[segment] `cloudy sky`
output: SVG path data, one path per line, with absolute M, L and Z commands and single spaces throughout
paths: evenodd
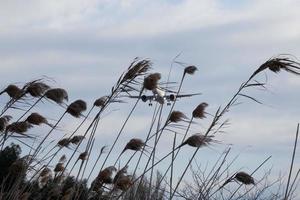
M 148 58 L 152 60 L 154 70 L 162 73 L 165 79 L 172 60 L 177 54 L 181 54 L 178 60 L 197 66 L 199 70 L 194 76 L 188 77 L 183 87 L 183 92 L 203 92 L 201 96 L 179 102 L 176 108 L 189 115 L 198 103 L 205 101 L 209 104 L 209 112 L 214 113 L 219 105 L 224 105 L 231 97 L 242 82 L 261 64 L 271 57 L 284 53 L 291 54 L 300 58 L 300 15 L 299 10 L 300 2 L 296 0 L 247 0 L 243 1 L 227 0 L 174 0 L 156 1 L 134 0 L 95 0 L 85 1 L 81 0 L 25 1 L 13 0 L 9 1 L 0 1 L 0 49 L 1 89 L 10 83 L 22 83 L 44 75 L 53 78 L 56 82 L 52 84 L 57 87 L 64 87 L 69 93 L 70 101 L 81 98 L 91 104 L 97 98 L 108 93 L 120 74 L 135 57 Z M 250 171 L 269 155 L 273 155 L 268 167 L 273 167 L 276 173 L 285 172 L 288 166 L 296 127 L 300 117 L 299 98 L 300 77 L 287 73 L 273 74 L 269 72 L 258 78 L 268 81 L 267 91 L 250 91 L 250 94 L 262 101 L 265 105 L 259 105 L 246 99 L 241 99 L 242 104 L 233 108 L 225 118 L 229 118 L 231 123 L 224 133 L 216 137 L 222 143 L 202 152 L 196 160 L 201 161 L 200 155 L 206 158 L 205 162 L 217 157 L 219 153 L 232 143 L 233 156 L 241 154 L 235 169 L 243 168 Z M 116 121 L 125 120 L 128 106 L 119 106 L 110 114 L 105 119 L 97 134 L 98 148 L 110 141 L 119 127 L 115 127 Z M 125 131 L 127 139 L 140 136 L 145 129 L 145 124 L 151 115 L 153 108 L 140 104 L 134 117 Z M 171 76 L 172 80 L 177 82 L 183 67 L 174 65 Z M 65 130 L 70 130 L 76 122 L 64 122 Z M 192 129 L 200 131 L 206 124 L 201 122 Z M 5 102 L 5 98 L 1 96 L 1 105 Z M 163 142 L 170 143 L 167 136 Z M 300 159 L 295 164 L 300 168 Z M 183 152 L 182 157 L 187 157 Z

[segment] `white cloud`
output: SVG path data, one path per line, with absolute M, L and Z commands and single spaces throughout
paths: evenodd
M 234 39 L 240 42 L 244 41 L 255 40 L 258 34 L 264 35 L 266 30 L 275 34 L 267 36 L 272 39 L 274 35 L 284 37 L 293 38 L 297 37 L 300 27 L 296 20 L 300 15 L 297 9 L 298 2 L 293 0 L 285 1 L 274 1 L 271 5 L 269 1 L 255 1 L 250 3 L 242 4 L 233 10 L 230 5 L 223 6 L 222 1 L 213 0 L 193 0 L 181 1 L 176 3 L 157 1 L 139 1 L 135 0 L 127 1 L 84 1 L 80 0 L 72 1 L 64 0 L 66 1 L 29 1 L 24 5 L 17 1 L 2 2 L 1 9 L 2 32 L 10 31 L 43 30 L 54 30 L 60 32 L 79 32 L 88 30 L 99 36 L 110 36 L 118 37 L 131 36 L 135 37 L 150 36 L 166 33 L 171 33 L 183 31 L 196 30 L 206 27 L 237 23 L 256 23 L 256 30 L 248 30 L 238 35 L 233 35 Z

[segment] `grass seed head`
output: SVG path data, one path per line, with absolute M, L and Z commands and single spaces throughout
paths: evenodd
M 106 96 L 102 96 L 104 97 L 101 97 L 94 102 L 94 106 L 99 107 L 103 107 L 106 103 L 108 99 L 108 97 Z
M 55 174 L 56 173 L 61 172 L 64 170 L 64 163 L 59 163 L 61 162 L 57 163 L 54 169 Z
M 187 119 L 187 118 L 182 112 L 178 111 L 173 111 L 170 116 L 168 120 L 169 123 L 177 123 L 185 119 Z
M 42 177 L 49 176 L 51 173 L 51 169 L 47 167 L 44 167 L 42 171 L 40 173 L 41 178 Z
M 51 89 L 49 88 L 51 87 L 46 84 L 42 82 L 35 82 L 31 84 L 27 87 L 26 92 L 27 94 L 28 92 L 31 96 L 35 97 L 39 97 L 43 96 L 48 89 Z
M 115 186 L 116 188 L 121 190 L 123 191 L 127 191 L 133 184 L 132 177 L 130 176 L 124 176 L 122 177 L 121 177 L 116 181 Z
M 192 75 L 198 70 L 197 67 L 193 66 L 189 66 L 185 68 L 184 73 L 187 74 Z
M 70 142 L 69 138 L 64 138 L 60 140 L 59 140 L 57 144 L 61 147 L 68 147 L 70 143 Z
M 31 124 L 36 125 L 46 124 L 48 123 L 46 118 L 41 115 L 37 113 L 32 113 L 26 118 L 28 119 L 24 120 Z
M 6 130 L 9 132 L 15 133 L 22 134 L 26 132 L 31 128 L 34 127 L 26 121 L 22 121 L 20 122 L 14 122 L 6 127 Z
M 158 82 L 161 78 L 161 74 L 159 73 L 155 73 L 151 74 L 146 77 L 145 77 L 143 85 L 145 89 L 152 90 L 156 88 L 157 88 L 158 84 Z
M 46 186 L 50 179 L 50 176 L 44 176 L 40 178 L 39 182 L 39 186 L 42 187 Z
M 255 184 L 253 177 L 248 174 L 244 172 L 238 172 L 235 176 L 236 180 L 237 180 L 242 183 L 246 185 L 253 184 Z
M 67 158 L 65 154 L 61 156 L 59 160 L 59 163 L 65 163 L 67 160 Z
M 194 110 L 192 114 L 194 118 L 198 118 L 202 119 L 205 118 L 205 108 L 209 105 L 206 103 L 202 103 L 198 105 Z
M 109 184 L 113 183 L 113 177 L 112 179 L 113 172 L 117 171 L 117 169 L 113 166 L 111 166 L 106 168 L 103 170 L 99 172 L 101 173 L 99 173 L 97 178 L 99 182 L 107 184 Z
M 145 147 L 145 143 L 140 139 L 134 138 L 135 139 L 131 139 L 126 145 L 123 151 L 123 152 L 127 150 L 127 149 L 135 151 L 137 151 L 141 150 L 144 145 Z
M 82 112 L 84 112 L 87 108 L 86 102 L 85 102 L 82 100 L 77 100 L 75 101 L 68 106 L 67 111 L 67 112 L 73 116 L 78 118 L 79 117 L 81 116 Z
M 12 118 L 10 115 L 6 115 L 1 117 L 0 118 L 0 132 L 4 132 L 9 122 Z
M 70 141 L 70 143 L 77 145 L 84 139 L 84 136 L 78 135 L 74 136 L 73 136 Z
M 257 74 L 266 69 L 268 69 L 273 72 L 275 73 L 279 73 L 282 70 L 298 75 L 300 75 L 300 63 L 293 60 L 287 57 L 284 57 L 280 56 L 278 57 L 277 57 L 270 59 L 264 63 L 255 71 L 251 77 L 251 78 L 255 76 Z
M 145 74 L 151 67 L 151 62 L 148 60 L 143 60 L 136 62 L 136 60 L 133 62 L 132 62 L 130 66 L 124 76 L 122 82 L 129 81 L 131 81 L 137 77 Z
M 119 170 L 116 174 L 113 180 L 114 185 L 120 178 L 125 176 L 127 174 L 128 166 L 127 164 L 126 166 Z
M 21 90 L 18 86 L 11 84 L 12 85 L 8 85 L 4 91 L 13 99 L 17 100 L 18 99 L 21 97 L 22 97 L 23 93 L 22 88 Z
M 68 95 L 66 91 L 67 90 L 65 90 L 61 88 L 53 88 L 55 89 L 51 89 L 46 92 L 45 95 L 48 99 L 50 99 L 58 104 L 62 104 L 64 100 L 68 101 Z
M 84 151 L 86 152 L 84 152 L 80 154 L 78 159 L 83 160 L 87 160 L 88 156 L 88 152 Z
M 205 136 L 200 134 L 197 134 L 190 136 L 187 140 L 180 145 L 181 146 L 186 145 L 186 144 L 190 146 L 199 148 L 202 147 L 206 146 L 212 142 L 213 142 L 213 136 Z

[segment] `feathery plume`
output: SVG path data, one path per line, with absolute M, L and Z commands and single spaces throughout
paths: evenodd
M 54 169 L 55 174 L 56 173 L 60 172 L 64 170 L 64 163 L 59 163 L 61 162 L 57 163 Z
M 103 170 L 99 173 L 97 177 L 98 181 L 102 182 L 100 183 L 111 184 L 113 182 L 112 175 L 114 174 L 112 173 L 118 170 L 113 166 L 109 166 L 111 167 L 108 167 Z
M 1 117 L 0 118 L 0 132 L 4 132 L 9 122 L 12 118 L 10 115 L 6 115 Z
M 61 156 L 59 160 L 59 163 L 65 163 L 67 160 L 67 158 L 65 154 Z
M 125 176 L 126 173 L 127 175 L 128 165 L 126 165 L 126 166 L 119 170 L 116 174 L 113 180 L 114 185 L 120 178 Z
M 49 176 L 51 173 L 51 169 L 47 167 L 44 167 L 42 171 L 40 173 L 41 178 L 42 177 Z
M 244 172 L 238 172 L 235 176 L 236 180 L 237 180 L 242 183 L 246 185 L 253 184 L 255 184 L 253 177 L 248 174 Z
M 184 74 L 187 74 L 192 75 L 198 70 L 197 67 L 193 66 L 189 66 L 184 69 Z
M 64 138 L 60 140 L 59 140 L 57 144 L 59 145 L 57 146 L 64 147 L 68 147 L 70 143 L 70 140 L 68 138 Z
M 50 99 L 58 104 L 62 104 L 64 100 L 68 101 L 68 95 L 66 91 L 67 90 L 65 90 L 61 88 L 53 88 L 55 89 L 51 89 L 46 92 L 45 95 L 48 99 Z
M 22 98 L 23 93 L 22 88 L 21 90 L 18 86 L 11 84 L 12 85 L 8 85 L 1 93 L 2 94 L 4 92 L 6 92 L 11 98 L 16 100 L 20 98 L 21 96 Z
M 67 111 L 67 112 L 73 116 L 79 118 L 82 113 L 82 112 L 86 110 L 87 108 L 86 102 L 85 102 L 82 100 L 77 100 L 75 101 L 68 106 Z
M 145 89 L 152 90 L 156 88 L 157 88 L 158 84 L 158 82 L 161 78 L 161 74 L 159 73 L 155 73 L 151 74 L 146 77 L 145 77 L 143 85 Z
M 277 58 L 272 58 L 267 61 L 260 66 L 253 74 L 251 77 L 253 77 L 257 74 L 266 69 L 268 69 L 275 73 L 277 73 L 281 71 L 282 70 L 298 75 L 300 75 L 300 63 L 293 60 L 287 57 L 275 57 Z
M 38 113 L 32 113 L 26 118 L 28 119 L 24 120 L 31 124 L 36 125 L 44 124 L 48 124 L 48 123 L 47 119 Z
M 196 134 L 191 136 L 190 136 L 186 141 L 182 143 L 179 147 L 181 147 L 187 144 L 188 145 L 194 147 L 200 148 L 201 147 L 206 146 L 210 143 L 214 141 L 212 138 L 214 137 L 212 136 L 205 136 L 200 134 Z
M 124 191 L 128 190 L 133 184 L 132 177 L 133 176 L 124 176 L 122 177 L 121 177 L 116 181 L 115 186 L 116 188 L 121 190 Z
M 26 132 L 31 128 L 34 127 L 26 121 L 22 121 L 20 122 L 14 122 L 6 127 L 6 131 L 14 133 L 22 134 Z
M 122 153 L 129 149 L 130 150 L 137 151 L 141 150 L 144 145 L 145 147 L 145 143 L 140 139 L 134 138 L 135 139 L 131 139 L 126 145 Z
M 94 102 L 94 106 L 99 107 L 103 107 L 107 101 L 108 99 L 108 97 L 106 96 L 104 96 L 99 98 Z
M 192 113 L 193 118 L 198 118 L 202 119 L 205 118 L 205 109 L 208 105 L 208 104 L 204 102 L 204 103 L 199 104 L 194 110 Z
M 178 111 L 173 111 L 170 116 L 168 120 L 169 123 L 177 123 L 185 119 L 187 119 L 187 118 L 182 112 Z
M 32 96 L 35 97 L 39 97 L 43 96 L 48 89 L 51 89 L 49 88 L 51 87 L 46 84 L 42 82 L 33 82 L 31 85 L 30 83 L 26 90 L 26 93 L 28 93 Z
M 133 61 L 130 66 L 124 76 L 122 80 L 122 82 L 129 81 L 131 81 L 137 77 L 145 74 L 151 67 L 151 62 L 148 60 L 142 60 L 137 62 L 135 59 L 134 63 Z
M 88 152 L 84 151 L 86 152 L 81 153 L 79 156 L 78 161 L 79 159 L 82 160 L 87 160 L 88 156 Z
M 74 136 L 73 136 L 70 141 L 70 143 L 77 145 L 84 139 L 84 136 L 78 135 Z

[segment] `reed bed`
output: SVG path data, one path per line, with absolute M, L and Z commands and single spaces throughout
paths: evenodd
M 227 103 L 212 112 L 209 106 L 209 102 L 199 102 L 192 112 L 177 110 L 177 95 L 181 94 L 186 79 L 193 79 L 198 70 L 196 66 L 174 61 L 172 65 L 177 63 L 181 68 L 182 74 L 176 89 L 172 91 L 161 82 L 162 76 L 159 72 L 152 72 L 152 64 L 150 60 L 136 58 L 122 74 L 111 88 L 109 93 L 95 100 L 91 107 L 85 100 L 79 99 L 69 103 L 70 96 L 64 88 L 56 88 L 48 85 L 45 80 L 39 79 L 26 83 L 22 86 L 9 84 L 0 92 L 0 96 L 7 95 L 9 100 L 3 107 L 0 118 L 1 147 L 0 158 L 0 163 L 5 163 L 1 166 L 0 179 L 0 199 L 14 200 L 45 199 L 73 200 L 90 199 L 144 199 L 148 200 L 161 199 L 255 199 L 266 198 L 287 200 L 296 198 L 298 182 L 299 168 L 295 172 L 294 163 L 298 139 L 299 125 L 297 129 L 289 173 L 287 181 L 281 178 L 272 182 L 267 182 L 270 172 L 266 173 L 264 177 L 256 177 L 256 173 L 269 161 L 271 156 L 257 164 L 257 168 L 252 171 L 230 171 L 237 158 L 229 160 L 230 148 L 221 153 L 217 161 L 208 169 L 203 170 L 200 165 L 195 166 L 197 153 L 203 149 L 216 144 L 225 145 L 217 138 L 228 124 L 226 115 L 242 97 L 261 104 L 261 102 L 248 94 L 248 89 L 264 88 L 266 83 L 259 82 L 259 75 L 263 73 L 280 73 L 284 71 L 294 75 L 300 75 L 300 64 L 292 56 L 280 55 L 268 60 L 257 68 L 240 86 Z M 152 116 L 145 124 L 145 128 L 150 124 L 147 131 L 129 139 L 126 130 L 133 119 L 143 94 L 148 91 L 158 95 L 157 89 L 172 92 L 176 97 L 172 100 L 170 108 L 165 107 L 165 99 L 157 96 Z M 108 144 L 98 144 L 102 134 L 97 131 L 102 128 L 102 122 L 111 109 L 127 102 L 129 96 L 138 96 L 133 106 L 128 103 L 129 112 L 123 121 L 116 121 L 115 126 L 119 128 Z M 47 118 L 41 107 L 58 107 L 61 111 L 57 120 Z M 77 125 L 70 131 L 61 130 L 60 126 L 66 118 L 76 121 Z M 190 157 L 187 163 L 183 163 L 178 155 L 185 155 Z M 168 138 L 170 150 L 162 144 L 162 138 Z M 184 181 L 188 172 L 193 175 L 191 179 Z M 205 121 L 205 126 L 198 125 Z M 64 137 L 58 132 L 65 132 Z M 164 155 L 160 152 L 168 151 Z M 275 187 L 279 188 L 273 193 Z M 38 129 L 38 134 L 33 130 Z M 181 168 L 176 167 L 180 163 Z M 95 171 L 97 175 L 93 177 Z

